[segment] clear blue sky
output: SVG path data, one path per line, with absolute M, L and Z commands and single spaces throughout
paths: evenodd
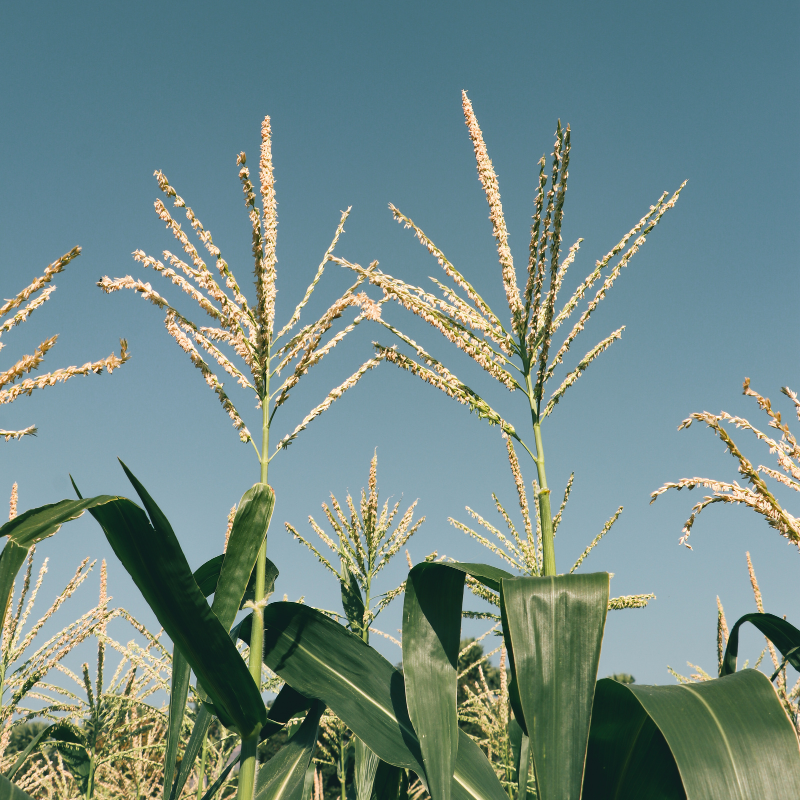
M 163 315 L 131 294 L 104 296 L 94 284 L 102 275 L 156 278 L 131 260 L 137 247 L 155 255 L 177 245 L 153 212 L 155 168 L 162 169 L 212 233 L 242 283 L 252 271 L 249 231 L 234 157 L 243 149 L 256 161 L 261 118 L 271 114 L 279 210 L 278 319 L 286 320 L 326 249 L 342 208 L 354 206 L 338 253 L 420 284 L 439 267 L 386 210 L 389 201 L 414 218 L 499 310 L 504 302 L 491 231 L 460 106 L 460 90 L 468 89 L 497 171 L 516 261 L 524 264 L 537 159 L 551 150 L 556 119 L 571 123 L 573 135 L 564 243 L 585 237 L 572 278 L 582 277 L 662 193 L 690 179 L 683 195 L 593 318 L 579 353 L 624 323 L 625 334 L 570 391 L 545 428 L 548 474 L 557 495 L 574 469 L 574 492 L 556 541 L 559 566 L 567 568 L 620 504 L 626 511 L 584 569 L 614 571 L 613 595 L 654 591 L 659 598 L 648 609 L 610 614 L 600 672 L 631 671 L 641 682 L 671 682 L 665 666 L 715 665 L 715 595 L 721 595 L 730 619 L 752 609 L 744 553 L 751 550 L 768 610 L 797 617 L 795 586 L 800 554 L 747 510 L 711 508 L 695 526 L 693 553 L 677 545 L 683 522 L 700 495 L 675 494 L 649 507 L 649 493 L 666 481 L 697 474 L 735 480 L 734 464 L 708 430 L 675 431 L 691 411 L 727 409 L 761 423 L 754 403 L 740 395 L 743 377 L 778 403 L 780 385 L 800 386 L 797 361 L 798 9 L 796 2 L 725 3 L 359 2 L 27 3 L 6 6 L 0 27 L 3 97 L 0 185 L 3 298 L 12 296 L 60 254 L 79 243 L 84 253 L 57 281 L 57 294 L 31 321 L 4 336 L 3 369 L 50 334 L 62 334 L 46 363 L 51 368 L 101 358 L 127 336 L 133 359 L 115 375 L 74 381 L 3 408 L 0 428 L 38 424 L 39 437 L 0 445 L 0 490 L 19 482 L 21 509 L 71 496 L 69 472 L 85 493 L 131 493 L 115 457 L 124 459 L 168 513 L 195 567 L 221 550 L 227 510 L 259 476 L 252 447 L 241 445 L 209 389 L 163 329 Z M 338 605 L 338 587 L 283 530 L 284 519 L 303 529 L 332 491 L 341 499 L 365 485 L 370 457 L 377 446 L 382 493 L 418 500 L 427 521 L 409 549 L 416 560 L 434 549 L 465 561 L 492 558 L 446 523 L 468 505 L 492 518 L 492 490 L 514 507 L 514 491 L 499 433 L 423 383 L 384 364 L 310 427 L 290 450 L 274 460 L 270 478 L 278 497 L 268 551 L 281 570 L 277 591 L 325 608 Z M 47 591 L 54 593 L 84 555 L 108 557 L 113 597 L 151 625 L 155 623 L 92 520 L 80 519 L 39 548 L 52 564 Z M 364 325 L 295 392 L 277 429 L 283 435 L 388 336 Z M 522 426 L 522 408 L 432 332 L 396 310 L 392 317 Z M 331 268 L 319 294 L 331 298 L 348 277 Z M 739 434 L 755 461 L 770 464 L 769 456 Z M 382 624 L 392 632 L 401 625 L 399 603 Z M 251 428 L 258 422 L 248 398 L 238 397 Z M 386 578 L 387 589 L 404 577 L 400 563 Z M 760 648 L 754 635 L 744 641 L 754 656 Z

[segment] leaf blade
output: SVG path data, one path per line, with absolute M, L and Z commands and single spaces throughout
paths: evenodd
M 595 684 L 608 602 L 609 580 L 608 572 L 546 577 L 529 577 L 502 579 L 504 633 L 513 653 L 513 667 L 526 729 L 528 733 L 539 795 L 544 800 L 580 800 Z

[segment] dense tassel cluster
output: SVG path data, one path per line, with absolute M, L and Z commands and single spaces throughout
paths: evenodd
M 573 344 L 608 291 L 667 211 L 674 207 L 686 182 L 670 196 L 665 192 L 629 232 L 591 270 L 565 302 L 559 297 L 569 270 L 575 262 L 583 240 L 579 239 L 563 254 L 562 233 L 571 147 L 571 129 L 558 123 L 549 171 L 545 157 L 539 161 L 524 291 L 520 291 L 500 195 L 499 182 L 470 99 L 463 92 L 462 105 L 468 133 L 473 146 L 479 181 L 486 197 L 510 319 L 507 325 L 424 231 L 392 204 L 389 208 L 395 220 L 409 230 L 435 259 L 452 285 L 431 278 L 438 295 L 382 272 L 374 264 L 366 268 L 339 257 L 331 259 L 352 271 L 382 292 L 381 303 L 392 300 L 425 321 L 506 389 L 524 394 L 526 411 L 531 415 L 535 442 L 529 442 L 480 395 L 422 347 L 383 318 L 376 320 L 400 342 L 392 346 L 375 342 L 377 355 L 438 389 L 501 430 L 509 449 L 509 461 L 523 520 L 524 538 L 518 533 L 504 507 L 494 498 L 511 536 L 507 538 L 475 512 L 468 511 L 500 545 L 455 520 L 450 522 L 488 547 L 514 567 L 528 574 L 555 574 L 552 540 L 562 516 L 572 483 L 571 477 L 561 508 L 554 517 L 550 511 L 550 489 L 546 482 L 540 425 L 593 362 L 623 334 L 624 326 L 612 331 L 569 368 L 546 400 L 545 389 L 565 361 Z M 511 442 L 513 438 L 529 453 L 536 466 L 538 483 L 534 481 L 536 529 L 535 537 L 522 472 Z M 553 342 L 558 331 L 577 311 L 588 295 L 589 299 L 560 345 Z M 587 554 L 617 518 L 616 514 L 581 558 Z
M 267 431 L 277 409 L 284 404 L 300 379 L 365 319 L 379 320 L 381 303 L 374 301 L 358 289 L 374 268 L 374 264 L 315 321 L 291 335 L 323 274 L 326 264 L 336 260 L 333 254 L 351 209 L 343 212 L 332 241 L 304 295 L 288 321 L 275 335 L 277 208 L 272 153 L 272 134 L 269 116 L 262 122 L 258 191 L 253 184 L 244 151 L 236 159 L 252 234 L 252 252 L 254 261 L 255 305 L 250 305 L 236 277 L 208 231 L 159 169 L 154 173 L 160 189 L 176 208 L 183 210 L 192 230 L 213 261 L 214 270 L 208 265 L 193 242 L 160 199 L 154 203 L 156 213 L 177 240 L 187 260 L 165 250 L 162 261 L 136 249 L 133 254 L 134 260 L 160 274 L 192 299 L 215 324 L 201 327 L 183 315 L 148 283 L 130 276 L 112 279 L 105 276 L 97 284 L 106 294 L 129 288 L 164 312 L 166 328 L 216 395 L 243 442 L 251 442 L 263 464 L 278 452 L 288 446 L 307 425 L 381 360 L 380 356 L 371 358 L 345 382 L 336 388 L 290 433 L 282 438 L 272 455 L 262 452 L 220 379 L 198 350 L 198 345 L 228 375 L 255 395 L 256 405 L 261 411 Z M 331 337 L 324 338 L 347 308 L 351 306 L 360 310 L 351 323 Z M 276 387 L 270 382 L 287 369 L 291 373 Z M 269 442 L 266 434 L 262 439 L 262 449 Z M 230 347 L 230 356 L 222 351 Z

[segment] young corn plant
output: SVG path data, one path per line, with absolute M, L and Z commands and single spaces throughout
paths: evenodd
M 393 524 L 400 507 L 399 501 L 390 508 L 388 500 L 379 510 L 379 493 L 377 485 L 377 451 L 371 460 L 367 491 L 362 488 L 359 510 L 350 494 L 346 497 L 347 514 L 332 493 L 330 507 L 323 502 L 322 509 L 337 539 L 328 535 L 310 515 L 309 523 L 316 534 L 340 562 L 339 569 L 289 523 L 285 523 L 287 531 L 312 552 L 323 566 L 334 575 L 340 584 L 344 616 L 331 612 L 335 616 L 345 621 L 351 631 L 368 643 L 370 631 L 400 644 L 393 637 L 371 626 L 381 612 L 404 591 L 404 583 L 386 592 L 376 593 L 373 586 L 374 579 L 404 547 L 425 521 L 425 517 L 413 521 L 417 500 L 410 505 L 394 528 Z
M 546 391 L 590 317 L 663 215 L 674 206 L 685 183 L 669 198 L 666 191 L 635 226 L 593 268 L 565 303 L 559 296 L 567 273 L 576 258 L 582 239 L 571 246 L 565 255 L 562 250 L 562 228 L 571 144 L 570 128 L 558 125 L 549 175 L 544 155 L 539 163 L 539 174 L 524 286 L 521 290 L 509 244 L 497 178 L 470 100 L 463 92 L 463 109 L 477 164 L 479 178 L 487 199 L 511 321 L 506 324 L 420 227 L 391 204 L 394 219 L 410 230 L 437 260 L 451 284 L 431 278 L 438 295 L 379 271 L 374 265 L 366 268 L 335 256 L 335 260 L 383 291 L 383 302 L 392 299 L 428 323 L 506 389 L 521 394 L 525 415 L 529 415 L 531 439 L 499 414 L 489 403 L 424 348 L 384 319 L 377 320 L 400 341 L 393 346 L 374 345 L 378 356 L 430 384 L 500 429 L 505 439 L 524 524 L 524 534 L 517 532 L 504 508 L 494 499 L 512 534 L 510 539 L 470 511 L 501 542 L 501 548 L 461 523 L 452 522 L 487 546 L 525 575 L 556 575 L 554 537 L 573 482 L 571 477 L 559 512 L 553 516 L 545 460 L 543 423 L 590 364 L 622 335 L 623 328 L 616 329 L 588 351 L 565 375 L 548 397 Z M 526 492 L 513 442 L 524 448 L 536 465 L 535 500 L 536 524 L 532 524 Z M 555 336 L 573 317 L 578 314 L 560 345 L 555 345 Z M 604 533 L 617 517 L 607 523 Z
M 153 695 L 168 689 L 169 656 L 155 637 L 123 609 L 108 610 L 105 561 L 101 568 L 99 600 L 97 606 L 80 620 L 59 633 L 50 642 L 61 642 L 61 648 L 50 646 L 52 668 L 66 676 L 86 698 L 61 685 L 44 680 L 44 675 L 29 688 L 26 697 L 38 703 L 36 708 L 17 707 L 18 722 L 33 717 L 49 722 L 5 771 L 8 777 L 19 775 L 18 786 L 38 795 L 46 784 L 66 778 L 53 773 L 61 770 L 72 776 L 70 796 L 89 798 L 105 795 L 106 780 L 115 785 L 140 786 L 125 796 L 150 796 L 143 787 L 161 778 L 162 766 L 152 753 L 164 749 L 159 742 L 164 730 L 164 714 L 147 703 Z M 95 682 L 90 679 L 88 664 L 84 664 L 79 676 L 63 664 L 64 644 L 77 639 L 81 641 L 92 635 L 97 641 L 97 670 Z M 124 645 L 107 635 L 107 625 L 116 618 L 124 619 L 146 638 L 148 644 L 142 649 L 132 641 Z M 107 647 L 122 655 L 118 665 L 107 686 L 104 677 Z M 86 559 L 64 594 L 71 593 L 88 574 Z M 25 578 L 30 583 L 30 565 Z M 86 623 L 87 619 L 95 622 L 90 628 Z M 50 755 L 40 755 L 40 749 Z
M 335 576 L 340 585 L 344 616 L 330 611 L 331 616 L 343 620 L 352 632 L 368 644 L 370 633 L 380 635 L 400 646 L 399 641 L 389 634 L 374 628 L 373 624 L 380 613 L 405 590 L 404 583 L 386 592 L 376 593 L 373 583 L 376 577 L 405 546 L 424 521 L 425 517 L 414 522 L 413 517 L 417 501 L 411 504 L 393 528 L 400 505 L 399 500 L 390 509 L 389 500 L 380 508 L 377 481 L 377 451 L 371 459 L 367 491 L 362 487 L 359 510 L 349 493 L 346 499 L 347 515 L 335 496 L 331 493 L 331 507 L 323 503 L 322 508 L 336 538 L 330 537 L 310 515 L 308 521 L 316 534 L 339 561 L 339 569 L 289 523 L 285 523 L 288 532 L 314 554 L 323 566 Z M 355 758 L 356 800 L 371 800 L 379 764 L 376 756 L 359 739 L 347 738 L 347 749 L 341 745 L 348 731 L 334 738 L 339 746 L 330 751 L 328 763 L 335 763 L 343 793 L 347 771 L 346 753 L 353 753 Z
M 58 333 L 42 342 L 32 354 L 22 356 L 14 365 L 0 373 L 0 405 L 10 404 L 22 396 L 30 396 L 34 390 L 55 385 L 76 376 L 102 373 L 104 369 L 110 373 L 128 360 L 127 341 L 120 340 L 121 351 L 119 357 L 113 354 L 99 361 L 59 369 L 30 378 L 22 378 L 40 367 L 46 355 L 55 345 L 58 338 Z M 82 248 L 76 247 L 48 266 L 43 273 L 11 299 L 5 301 L 0 308 L 0 336 L 29 319 L 34 311 L 44 305 L 56 289 L 55 285 L 49 285 L 55 275 L 63 271 L 66 266 L 80 254 Z M 0 436 L 7 442 L 12 439 L 18 440 L 25 436 L 36 435 L 37 429 L 34 424 L 21 429 L 15 430 L 0 429 Z M 0 342 L 0 351 L 6 343 Z
M 718 503 L 745 505 L 760 515 L 790 543 L 800 548 L 800 520 L 783 508 L 765 479 L 769 478 L 795 491 L 800 491 L 800 446 L 786 423 L 782 421 L 781 412 L 773 409 L 770 400 L 750 388 L 750 379 L 746 378 L 743 385 L 743 394 L 753 398 L 769 418 L 768 426 L 779 432 L 781 438 L 775 438 L 754 427 L 747 419 L 731 415 L 723 410 L 718 416 L 707 412 L 695 413 L 681 423 L 678 430 L 689 428 L 694 421 L 704 422 L 722 441 L 728 453 L 736 459 L 738 471 L 749 485 L 741 486 L 737 481 L 729 482 L 699 477 L 687 478 L 665 484 L 651 495 L 651 503 L 670 489 L 680 490 L 701 487 L 711 490 L 712 494 L 705 497 L 693 507 L 692 512 L 683 529 L 679 543 L 691 549 L 688 539 L 697 516 L 708 506 Z M 726 424 L 748 431 L 769 448 L 770 453 L 776 456 L 778 469 L 760 465 L 756 467 L 741 451 L 725 428 Z M 795 413 L 800 420 L 800 402 L 796 393 L 784 386 L 781 391 L 793 404 Z
M 200 326 L 181 313 L 148 283 L 130 276 L 117 279 L 104 278 L 97 284 L 107 293 L 129 288 L 164 312 L 166 329 L 196 366 L 230 418 L 242 442 L 251 444 L 258 460 L 260 485 L 267 491 L 269 464 L 278 452 L 287 448 L 308 425 L 382 360 L 380 355 L 373 356 L 306 415 L 299 425 L 282 436 L 270 454 L 270 436 L 275 416 L 299 381 L 364 319 L 379 317 L 380 307 L 357 289 L 367 279 L 361 275 L 316 321 L 298 328 L 302 312 L 314 292 L 344 228 L 350 209 L 344 212 L 313 279 L 285 325 L 276 330 L 276 266 L 277 208 L 274 184 L 270 119 L 266 117 L 262 123 L 259 174 L 260 206 L 243 151 L 237 158 L 246 207 L 251 223 L 255 281 L 255 300 L 251 304 L 211 235 L 159 170 L 155 174 L 160 189 L 176 208 L 184 210 L 191 228 L 213 261 L 212 270 L 162 200 L 155 201 L 156 212 L 178 242 L 187 259 L 164 250 L 162 261 L 136 250 L 134 259 L 169 281 L 193 299 L 213 324 Z M 236 382 L 253 393 L 261 424 L 260 436 L 253 436 L 214 370 L 200 353 L 201 349 Z M 244 753 L 239 774 L 239 797 L 250 800 L 254 792 L 257 734 L 244 735 Z M 266 601 L 266 527 L 255 563 L 254 612 L 259 619 Z M 254 682 L 260 681 L 262 624 L 254 624 L 249 669 Z M 337 320 L 351 305 L 359 310 L 354 319 L 334 335 L 327 336 Z

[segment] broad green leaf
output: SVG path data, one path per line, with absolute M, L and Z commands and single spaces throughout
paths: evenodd
M 195 580 L 206 598 L 215 593 L 225 556 L 223 553 L 207 561 L 194 572 Z M 267 593 L 271 593 L 274 589 L 274 583 L 279 574 L 277 567 L 267 557 L 266 562 L 266 569 L 265 588 Z M 245 593 L 242 601 L 254 600 L 255 570 L 250 576 Z
M 751 613 L 743 616 L 737 621 L 731 630 L 725 652 L 722 668 L 722 677 L 736 672 L 738 652 L 739 630 L 742 624 L 748 622 L 752 624 L 771 641 L 784 657 L 796 670 L 800 671 L 800 630 L 785 620 L 772 614 L 766 613 Z
M 265 635 L 264 662 L 303 695 L 321 700 L 361 739 L 385 762 L 411 770 L 425 777 L 419 742 L 408 715 L 403 675 L 378 653 L 353 634 L 315 609 L 295 603 L 280 602 L 269 604 L 265 610 Z M 461 731 L 452 794 L 458 800 L 508 800 L 506 795 L 481 749 Z
M 31 547 L 46 538 L 55 534 L 65 522 L 78 518 L 89 508 L 112 501 L 113 497 L 104 495 L 91 498 L 75 500 L 64 500 L 57 503 L 44 505 L 24 512 L 0 527 L 0 537 L 5 536 L 9 537 L 0 556 L 0 621 L 5 619 L 9 601 L 15 579 L 26 558 Z
M 589 734 L 593 698 L 608 602 L 609 584 L 608 572 L 562 576 L 509 578 L 502 580 L 503 620 L 506 644 L 510 642 L 520 702 L 528 734 L 540 800 L 580 800 L 585 757 Z
M 380 760 L 361 739 L 356 739 L 355 744 L 354 782 L 356 791 L 356 800 L 371 800 L 377 771 Z
M 584 780 L 583 800 L 641 800 L 682 800 L 686 797 L 678 769 L 664 736 L 628 687 L 609 678 L 597 681 Z M 687 736 L 692 723 L 687 720 Z
M 312 757 L 317 737 L 319 721 L 325 707 L 322 702 L 317 701 L 312 706 L 300 728 L 278 752 L 259 770 L 254 800 L 288 800 L 298 787 L 301 795 L 305 774 Z
M 33 800 L 33 798 L 13 784 L 12 782 L 3 776 L 0 776 L 0 800 Z
M 212 608 L 226 630 L 230 629 L 241 604 L 257 558 L 258 552 L 266 538 L 274 506 L 275 496 L 268 484 L 256 483 L 241 498 L 234 520 L 229 541 L 215 593 Z
M 312 760 L 307 768 L 302 785 L 301 795 L 299 800 L 314 800 L 313 796 L 315 771 L 316 767 Z M 295 795 L 297 795 L 297 790 L 295 790 Z
M 110 496 L 102 495 L 97 497 L 75 500 L 63 500 L 57 503 L 44 505 L 24 512 L 0 527 L 0 537 L 7 536 L 21 546 L 28 548 L 33 545 L 56 533 L 65 522 L 78 518 L 88 509 L 111 501 L 117 498 Z
M 150 511 L 152 526 L 143 510 L 127 499 L 120 498 L 89 510 L 102 528 L 116 554 L 132 577 L 169 637 L 182 652 L 222 719 L 246 737 L 261 729 L 266 721 L 266 710 L 259 690 L 225 628 L 211 609 L 198 586 L 178 541 L 168 521 L 138 481 L 126 470 L 134 486 Z
M 663 734 L 679 771 L 687 800 L 743 800 L 753 798 L 769 798 L 773 800 L 796 800 L 800 795 L 800 751 L 796 734 L 769 680 L 757 670 L 745 670 L 719 679 L 675 686 L 659 686 L 617 685 L 632 695 Z M 610 714 L 626 714 L 626 706 L 611 709 Z M 606 798 L 618 795 L 597 793 L 591 797 Z M 633 794 L 618 797 L 642 797 L 635 789 Z
M 172 790 L 176 755 L 188 691 L 190 667 L 179 648 L 175 648 L 173 655 L 173 688 L 170 697 L 169 724 L 167 734 L 165 762 L 164 799 L 177 796 Z M 222 554 L 204 563 L 192 574 L 205 598 L 216 592 L 226 554 Z M 202 740 L 211 718 L 203 717 L 206 721 L 194 739 L 190 738 L 191 751 L 189 744 L 181 762 L 182 771 L 179 775 L 179 790 L 181 790 L 202 744 Z M 279 572 L 271 561 L 266 559 L 266 592 L 271 592 Z M 255 575 L 252 571 L 242 600 L 253 599 Z M 265 738 L 265 730 L 270 729 L 273 733 L 284 725 L 275 723 L 270 716 L 261 733 L 261 739 Z M 183 696 L 174 694 L 176 685 L 180 687 Z M 181 677 L 181 683 L 176 684 L 177 675 Z M 195 753 L 189 760 L 190 751 Z M 218 782 L 221 787 L 224 778 Z
M 406 583 L 403 618 L 403 668 L 409 714 L 420 743 L 429 791 L 433 800 L 449 800 L 459 743 L 459 732 L 457 714 L 457 670 L 465 573 L 444 564 L 422 562 L 410 570 Z

